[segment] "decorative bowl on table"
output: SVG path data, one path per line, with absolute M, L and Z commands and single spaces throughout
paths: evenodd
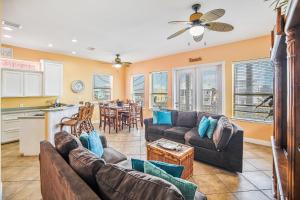
M 183 150 L 182 149 L 182 146 L 180 144 L 169 142 L 158 142 L 157 145 L 158 146 L 168 150 L 179 151 Z

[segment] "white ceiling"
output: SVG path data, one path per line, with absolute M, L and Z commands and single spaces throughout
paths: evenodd
M 264 0 L 202 0 L 198 1 L 192 0 L 4 0 L 3 19 L 22 25 L 22 29 L 11 31 L 2 31 L 2 33 L 11 35 L 13 38 L 2 38 L 3 43 L 40 50 L 71 55 L 71 51 L 76 51 L 78 56 L 104 61 L 112 61 L 115 53 L 120 53 L 123 60 L 134 62 L 190 50 L 227 43 L 269 34 L 273 28 L 275 13 Z M 183 26 L 167 24 L 172 20 L 188 20 L 189 15 L 194 11 L 190 8 L 193 3 L 202 3 L 201 12 L 206 12 L 218 8 L 223 8 L 227 12 L 218 21 L 232 24 L 235 28 L 233 32 L 223 33 L 209 31 L 205 33 L 204 40 L 196 44 L 188 32 L 171 40 L 165 40 L 170 35 L 178 30 Z M 89 51 L 86 47 L 95 47 L 95 51 Z M 79 42 L 71 43 L 72 38 L 76 38 Z M 53 47 L 48 47 L 49 43 L 53 43 Z

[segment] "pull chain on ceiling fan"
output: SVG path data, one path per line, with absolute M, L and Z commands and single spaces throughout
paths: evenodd
M 193 4 L 192 9 L 196 12 L 191 15 L 189 21 L 171 21 L 167 23 L 172 24 L 185 24 L 188 26 L 184 28 L 171 35 L 167 38 L 168 40 L 180 35 L 188 30 L 193 37 L 194 41 L 199 42 L 203 39 L 203 37 L 205 29 L 212 30 L 210 31 L 224 32 L 228 32 L 233 30 L 235 28 L 231 25 L 226 23 L 218 22 L 212 22 L 220 18 L 225 14 L 225 10 L 223 9 L 215 9 L 208 12 L 204 14 L 198 11 L 202 5 L 198 4 Z

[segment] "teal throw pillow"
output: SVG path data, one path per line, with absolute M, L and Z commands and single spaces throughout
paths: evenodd
M 147 161 L 149 162 L 156 166 L 165 171 L 169 174 L 175 177 L 176 177 L 180 178 L 184 169 L 184 166 L 173 164 L 157 161 Z M 144 163 L 145 161 L 137 159 L 131 159 L 132 167 L 134 169 L 141 172 L 144 172 Z
M 206 132 L 207 137 L 210 139 L 214 136 L 213 135 L 215 129 L 217 125 L 218 120 L 211 117 L 208 118 L 208 119 L 210 123 L 209 127 Z
M 153 111 L 153 123 L 154 125 L 158 124 L 158 123 L 157 116 L 158 118 L 157 113 L 158 111 Z
M 145 173 L 161 178 L 171 183 L 177 187 L 181 192 L 185 200 L 194 200 L 196 191 L 198 186 L 193 183 L 180 178 L 174 177 L 158 167 L 149 162 L 144 162 L 144 167 Z
M 92 132 L 88 134 L 89 133 L 84 133 L 80 135 L 80 138 L 79 138 L 83 146 L 100 157 L 102 157 L 104 151 L 101 140 L 100 139 L 99 135 L 96 131 L 92 131 Z
M 157 111 L 157 117 L 158 121 L 157 121 L 159 125 L 172 125 L 172 121 L 171 112 L 169 111 Z
M 198 128 L 198 132 L 201 138 L 204 138 L 206 134 L 207 129 L 209 128 L 210 122 L 207 117 L 203 116 L 199 124 Z

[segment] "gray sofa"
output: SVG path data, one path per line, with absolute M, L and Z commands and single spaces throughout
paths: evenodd
M 148 141 L 154 141 L 163 138 L 167 139 L 194 147 L 194 159 L 200 161 L 232 171 L 242 172 L 243 158 L 243 130 L 236 125 L 232 123 L 223 115 L 217 115 L 201 112 L 184 112 L 173 110 L 171 110 L 172 114 L 172 125 L 154 125 L 152 117 L 144 120 L 145 128 L 145 139 Z M 206 138 L 201 138 L 198 133 L 198 126 L 203 116 L 210 117 L 218 119 L 218 124 L 214 134 L 213 139 Z
M 78 139 L 71 135 L 65 132 L 56 133 L 55 142 L 55 147 L 50 143 L 46 141 L 41 142 L 40 147 L 40 167 L 41 189 L 42 196 L 44 200 L 125 200 L 133 199 L 156 200 L 184 200 L 179 190 L 172 184 L 162 179 L 140 172 L 131 169 L 130 161 L 123 154 L 108 146 L 105 137 L 101 135 L 100 136 L 104 150 L 104 154 L 101 159 L 83 147 Z M 195 200 L 207 200 L 204 194 L 196 191 Z

